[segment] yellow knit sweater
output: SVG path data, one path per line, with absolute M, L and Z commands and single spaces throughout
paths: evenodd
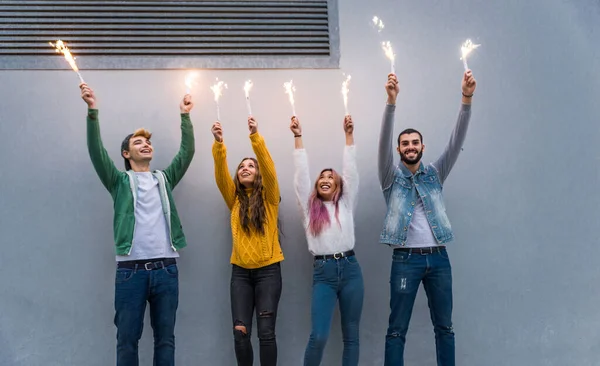
M 215 177 L 217 185 L 228 207 L 231 211 L 231 225 L 233 244 L 231 258 L 231 263 L 247 269 L 259 268 L 282 261 L 284 257 L 279 243 L 277 223 L 280 196 L 275 167 L 262 136 L 256 133 L 250 135 L 253 150 L 256 155 L 258 166 L 263 182 L 263 199 L 265 207 L 266 219 L 263 235 L 251 227 L 249 234 L 243 230 L 239 214 L 239 200 L 236 195 L 235 185 L 228 168 L 225 144 L 215 141 L 212 148 L 215 168 Z

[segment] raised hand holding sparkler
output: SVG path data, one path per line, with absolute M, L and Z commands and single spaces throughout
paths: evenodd
M 217 83 L 210 87 L 214 94 L 214 99 L 216 104 L 217 114 L 217 121 L 220 121 L 220 115 L 219 100 L 222 95 L 222 92 L 223 88 L 227 88 L 227 83 L 226 85 L 223 81 L 219 81 L 217 77 Z
M 464 72 L 463 77 L 461 82 L 462 94 L 462 102 L 465 104 L 471 104 L 472 98 L 477 84 L 476 80 L 472 74 L 472 70 L 468 70 Z
M 247 109 L 248 111 L 248 115 L 250 116 L 252 115 L 249 94 L 253 84 L 251 80 L 247 80 L 245 83 L 244 88 L 246 100 Z
M 180 104 L 180 112 L 183 113 L 190 113 L 190 112 L 194 105 L 192 101 L 192 99 L 191 94 L 190 96 L 189 93 L 185 95 Z
M 88 109 L 96 109 L 96 98 L 93 91 L 87 84 L 83 83 L 81 85 L 80 83 L 81 95 L 82 99 L 85 101 L 88 106 Z
M 386 87 L 386 91 L 388 95 L 387 104 L 391 105 L 395 105 L 396 104 L 396 100 L 400 90 L 398 80 L 396 75 L 394 74 L 389 74 L 388 79 L 385 86 Z
M 258 129 L 258 126 L 256 121 L 253 116 L 249 116 L 248 119 L 248 125 L 249 131 L 251 135 L 257 133 Z
M 212 131 L 214 137 L 217 142 L 223 142 L 223 136 L 222 127 L 220 123 L 221 122 L 216 122 L 212 125 L 211 129 L 211 133 Z
M 292 116 L 296 116 L 295 107 L 294 94 L 295 90 L 296 90 L 292 80 L 288 81 L 290 82 L 285 82 L 284 85 L 285 93 L 288 94 L 289 100 L 292 107 Z
M 466 71 L 468 70 L 467 59 L 468 55 L 475 49 L 481 46 L 480 44 L 473 44 L 471 40 L 467 39 L 463 44 L 461 47 L 461 55 L 462 55 L 461 59 L 463 62 L 464 70 Z
M 289 127 L 294 136 L 294 143 L 295 149 L 303 149 L 304 147 L 302 139 L 302 127 L 297 117 L 293 116 L 292 115 L 290 125 Z
M 343 96 L 344 105 L 345 109 L 345 115 L 349 115 L 348 106 L 348 96 L 349 90 L 348 86 L 350 82 L 351 76 L 352 75 L 348 75 L 346 79 L 342 84 L 342 87 L 341 92 Z
M 54 43 L 49 42 L 50 45 L 56 49 L 54 50 L 58 53 L 63 53 L 64 57 L 70 65 L 72 69 L 76 72 L 80 80 L 80 83 L 83 84 L 85 83 L 82 77 L 76 64 L 75 59 L 72 55 L 69 49 L 66 45 L 62 40 L 57 40 L 55 45 Z
M 353 133 L 354 127 L 352 118 L 350 115 L 346 115 L 344 119 L 344 126 L 343 124 L 344 131 L 346 134 L 347 135 L 352 135 Z

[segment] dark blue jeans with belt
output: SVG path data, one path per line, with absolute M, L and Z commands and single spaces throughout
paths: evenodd
M 146 265 L 142 263 L 134 265 L 134 268 L 117 268 L 115 286 L 115 315 L 114 322 L 117 328 L 117 366 L 139 366 L 138 343 L 142 335 L 144 315 L 147 303 L 149 304 L 151 324 L 154 335 L 154 366 L 175 366 L 175 341 L 174 332 L 178 299 L 178 269 L 176 263 L 165 266 L 163 261 L 148 260 Z
M 385 366 L 404 366 L 403 356 L 407 333 L 415 299 L 421 281 L 427 296 L 431 319 L 434 327 L 437 362 L 437 366 L 455 366 L 455 338 L 452 325 L 452 278 L 450 261 L 446 249 L 433 247 L 428 249 L 394 249 L 390 281 L 390 306 L 391 310 L 386 338 L 385 351 Z

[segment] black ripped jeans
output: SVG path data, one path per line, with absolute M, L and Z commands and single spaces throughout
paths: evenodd
M 282 289 L 281 269 L 280 262 L 265 267 L 254 269 L 246 269 L 232 264 L 232 271 L 230 291 L 231 299 L 231 309 L 234 328 L 234 338 L 236 358 L 238 366 L 252 366 L 254 356 L 251 341 L 251 332 L 253 313 L 256 308 L 258 335 L 260 350 L 260 366 L 277 366 L 277 348 L 275 330 L 277 311 Z M 236 328 L 244 327 L 246 332 Z

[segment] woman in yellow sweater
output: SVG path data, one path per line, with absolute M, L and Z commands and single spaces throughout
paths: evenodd
M 233 243 L 231 257 L 232 271 L 230 292 L 235 351 L 238 366 L 250 366 L 253 362 L 253 351 L 250 339 L 253 313 L 256 308 L 261 366 L 275 366 L 277 362 L 277 349 L 275 333 L 276 319 L 282 284 L 280 263 L 284 258 L 279 242 L 278 215 L 280 196 L 275 167 L 264 140 L 257 130 L 257 123 L 253 117 L 248 117 L 248 124 L 251 142 L 256 158 L 245 158 L 238 164 L 234 179 L 230 175 L 227 163 L 226 148 L 223 139 L 222 128 L 219 122 L 214 123 L 211 130 L 215 139 L 212 150 L 214 161 L 216 183 L 231 213 L 231 226 Z

